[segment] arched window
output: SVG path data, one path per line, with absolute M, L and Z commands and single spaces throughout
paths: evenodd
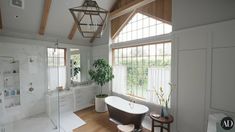
M 172 32 L 172 27 L 171 25 L 159 20 L 153 18 L 140 13 L 136 13 L 131 19 L 124 27 L 116 36 L 114 39 L 114 43 L 122 42 L 139 39 L 153 36 L 165 34 Z

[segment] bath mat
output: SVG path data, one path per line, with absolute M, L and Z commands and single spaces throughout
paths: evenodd
M 81 126 L 86 124 L 84 121 L 75 114 L 72 112 L 66 112 L 68 113 L 63 113 L 62 112 L 60 121 L 61 127 L 62 130 L 63 128 L 64 132 L 73 132 L 73 128 L 74 129 L 81 127 Z

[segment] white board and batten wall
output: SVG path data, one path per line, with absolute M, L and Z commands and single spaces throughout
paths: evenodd
M 235 98 L 235 42 L 235 20 L 231 20 L 222 22 L 186 29 L 174 32 L 174 42 L 177 48 L 175 49 L 177 61 L 177 75 L 174 79 L 177 83 L 177 104 L 176 124 L 177 122 L 176 128 L 178 132 L 206 132 L 207 127 L 208 113 L 220 112 L 235 116 L 235 106 L 234 102 Z

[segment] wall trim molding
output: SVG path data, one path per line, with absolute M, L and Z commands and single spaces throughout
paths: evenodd
M 235 20 L 235 18 L 233 19 L 226 19 L 218 21 L 210 22 L 211 23 L 200 24 L 196 25 L 183 28 L 175 29 L 173 28 L 173 31 L 176 32 L 183 31 L 184 30 L 193 29 L 199 27 L 206 27 L 206 26 L 220 23 L 231 21 Z M 172 26 L 174 27 L 174 25 Z
M 22 44 L 34 45 L 47 46 L 55 46 L 56 41 L 50 41 L 40 40 L 30 39 L 20 38 L 14 37 L 4 36 L 0 36 L 0 42 L 7 43 Z M 78 45 L 72 44 L 60 43 L 59 41 L 59 45 L 63 47 L 79 48 L 82 47 L 91 47 L 89 46 Z
M 235 17 L 234 19 L 227 19 L 213 22 L 204 24 L 201 24 L 197 25 L 184 28 L 176 29 L 175 31 L 174 27 L 174 23 L 173 25 L 172 28 L 173 26 L 173 31 L 174 33 L 183 31 L 197 28 L 201 28 L 206 27 L 212 25 L 218 24 L 226 22 L 235 21 Z
M 42 36 L 35 33 L 36 34 L 32 33 L 31 34 L 26 32 L 17 32 L 5 29 L 3 30 L 5 31 L 0 32 L 0 38 L 1 36 L 8 37 L 22 39 L 27 39 L 39 41 L 54 42 L 58 41 L 64 43 L 64 44 L 68 44 L 84 46 L 90 46 L 92 45 L 88 42 L 90 41 L 86 41 L 82 39 L 80 40 L 70 40 L 66 38 L 60 37 L 51 36 L 47 35 Z

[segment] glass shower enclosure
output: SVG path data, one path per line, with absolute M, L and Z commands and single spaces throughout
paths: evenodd
M 60 120 L 59 97 L 59 91 L 61 84 L 60 78 L 59 77 L 61 73 L 59 62 L 60 54 L 58 53 L 59 51 L 56 44 L 56 46 L 52 48 L 45 48 L 45 55 L 33 57 L 23 56 L 25 57 L 11 56 L 5 56 L 0 53 L 0 132 L 60 132 Z M 38 91 L 42 90 L 35 84 L 40 83 L 35 80 L 32 82 L 25 80 L 25 78 L 30 78 L 39 74 L 42 75 L 48 78 L 48 89 L 47 87 L 43 90 L 45 91 L 43 95 L 38 95 Z M 45 107 L 45 111 L 42 113 L 33 114 L 32 108 L 35 110 L 34 106 L 38 108 Z M 40 104 L 41 103 L 31 101 L 32 99 L 39 98 L 38 96 L 42 96 L 44 103 Z M 35 69 L 33 68 L 38 65 L 42 65 L 41 66 L 37 73 L 31 73 L 29 69 Z

